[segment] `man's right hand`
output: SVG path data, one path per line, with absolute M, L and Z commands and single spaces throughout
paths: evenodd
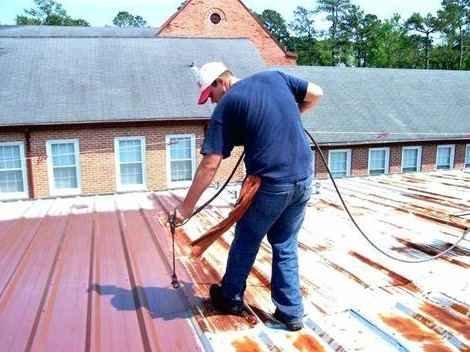
M 175 225 L 180 225 L 187 219 L 192 215 L 193 210 L 191 209 L 185 209 L 182 204 L 180 204 L 174 209 L 170 216 L 175 216 Z

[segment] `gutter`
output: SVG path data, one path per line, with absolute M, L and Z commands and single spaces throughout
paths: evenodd
M 85 128 L 90 127 L 113 127 L 132 124 L 141 126 L 154 125 L 157 123 L 165 125 L 166 124 L 182 124 L 194 122 L 207 122 L 212 118 L 209 116 L 207 117 L 175 118 L 163 119 L 138 119 L 140 120 L 132 119 L 110 120 L 96 120 L 73 122 L 64 122 L 50 123 L 50 122 L 30 124 L 27 125 L 23 124 L 14 124 L 0 125 L 1 130 L 19 131 L 18 130 L 24 131 L 25 128 L 30 129 L 51 129 L 77 127 Z
M 420 139 L 414 139 L 392 140 L 381 140 L 367 141 L 341 142 L 335 142 L 331 143 L 327 142 L 318 142 L 319 146 L 330 147 L 358 146 L 376 145 L 389 144 L 394 144 L 427 143 L 427 144 L 440 142 L 441 141 L 449 142 L 453 141 L 457 142 L 462 141 L 469 141 L 470 137 L 440 137 L 442 138 Z

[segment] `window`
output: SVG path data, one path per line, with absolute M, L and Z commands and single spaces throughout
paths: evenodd
M 145 137 L 122 137 L 115 139 L 116 176 L 117 180 L 117 189 L 121 191 L 142 190 L 146 189 L 145 160 Z
M 67 195 L 80 193 L 80 186 L 79 151 L 79 144 L 78 140 L 53 140 L 47 142 L 48 169 L 49 174 L 50 195 Z
M 316 176 L 316 151 L 313 147 L 312 149 L 312 174 L 315 179 Z
M 389 171 L 389 160 L 390 148 L 369 148 L 369 154 L 368 163 L 369 175 L 376 175 L 387 174 Z
M 220 23 L 222 19 L 220 15 L 221 14 L 216 13 L 212 13 L 210 17 L 210 21 L 214 24 L 218 24 Z
M 221 9 L 217 8 L 211 8 L 207 13 L 207 17 L 210 22 L 210 24 L 216 26 L 220 24 L 221 24 L 222 21 L 226 19 L 225 14 Z
M 447 170 L 452 169 L 454 165 L 454 161 L 455 145 L 441 145 L 437 147 L 436 165 L 436 169 L 441 170 Z
M 351 172 L 351 150 L 329 150 L 329 167 L 332 173 L 335 178 L 350 176 Z
M 465 166 L 463 167 L 467 168 L 470 168 L 470 144 L 468 144 L 466 145 L 465 160 Z
M 193 178 L 195 170 L 195 135 L 170 135 L 166 137 L 167 149 L 167 176 L 169 181 L 169 185 L 174 186 L 184 186 L 189 185 Z
M 402 173 L 413 172 L 419 172 L 421 168 L 421 163 L 422 147 L 403 147 L 402 152 Z
M 26 172 L 24 154 L 24 146 L 23 142 L 9 142 L 7 143 L 0 143 L 0 199 L 26 198 L 27 196 Z

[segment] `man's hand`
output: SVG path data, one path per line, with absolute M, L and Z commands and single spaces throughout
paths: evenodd
M 192 215 L 193 211 L 193 209 L 187 209 L 182 205 L 184 204 L 180 204 L 180 205 L 176 207 L 170 215 L 171 217 L 174 213 L 175 217 L 175 225 L 179 225 L 181 224 Z
M 322 88 L 315 84 L 311 82 L 310 82 L 308 86 L 306 95 L 303 102 L 300 104 L 299 109 L 300 107 L 300 112 L 303 113 L 309 110 L 310 110 L 318 104 L 319 100 L 323 95 L 324 94 Z
M 176 225 L 180 224 L 190 217 L 193 214 L 195 206 L 201 195 L 209 185 L 218 169 L 222 159 L 222 155 L 213 154 L 204 156 L 196 172 L 195 177 L 187 194 L 183 202 L 176 207 L 170 215 L 171 217 L 176 211 L 175 218 Z

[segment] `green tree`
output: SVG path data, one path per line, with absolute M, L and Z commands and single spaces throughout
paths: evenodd
M 88 22 L 82 19 L 74 19 L 67 15 L 66 11 L 61 4 L 52 0 L 34 0 L 36 7 L 28 10 L 24 9 L 25 15 L 18 15 L 16 18 L 16 25 L 47 25 L 70 26 L 89 26 Z
M 274 10 L 269 9 L 265 9 L 261 14 L 256 14 L 265 26 L 278 41 L 287 48 L 292 49 L 292 45 L 290 35 L 288 31 L 285 19 L 283 18 L 281 14 Z
M 425 68 L 428 69 L 430 68 L 430 58 L 433 40 L 431 34 L 437 32 L 441 26 L 440 22 L 438 18 L 429 13 L 428 13 L 426 17 L 422 17 L 419 13 L 413 13 L 411 17 L 404 23 L 408 31 L 415 32 L 425 35 L 419 38 L 424 42 L 425 52 Z
M 294 17 L 293 21 L 289 25 L 290 29 L 295 33 L 297 37 L 301 37 L 309 39 L 314 39 L 316 34 L 314 26 L 314 21 L 313 14 L 314 16 L 314 11 L 305 8 L 299 5 L 294 11 Z
M 298 56 L 297 63 L 300 65 L 325 65 L 329 64 L 329 59 L 328 48 L 324 49 L 325 45 L 320 45 L 315 37 L 316 33 L 314 26 L 314 18 L 313 20 L 314 11 L 305 8 L 300 6 L 294 10 L 294 16 L 293 20 L 289 25 L 289 27 L 294 34 L 291 38 L 293 45 Z M 324 55 L 322 55 L 322 49 Z
M 341 57 L 346 57 L 345 53 L 349 47 L 348 36 L 348 32 L 343 22 L 344 22 L 349 10 L 352 6 L 350 0 L 318 0 L 318 5 L 315 12 L 326 13 L 326 19 L 332 23 L 329 29 L 331 48 L 331 60 L 334 66 L 341 62 Z
M 381 26 L 381 22 L 375 15 L 369 14 L 365 15 L 363 10 L 361 10 L 359 6 L 353 5 L 349 10 L 344 20 L 343 28 L 350 33 L 349 37 L 351 38 L 353 55 L 355 60 L 355 65 L 359 67 L 365 67 L 369 66 L 369 58 L 373 55 L 373 51 L 377 50 L 379 43 L 379 33 Z
M 442 23 L 442 30 L 446 35 L 448 48 L 455 46 L 459 49 L 458 69 L 463 69 L 466 52 L 466 39 L 470 30 L 470 0 L 442 0 L 442 9 L 437 13 Z
M 135 16 L 126 11 L 121 11 L 114 17 L 113 22 L 114 26 L 123 27 L 145 27 L 147 23 L 146 22 L 141 16 Z
M 407 35 L 407 30 L 401 22 L 401 18 L 397 13 L 393 17 L 382 22 L 378 30 L 378 45 L 376 50 L 372 51 L 369 60 L 369 66 L 375 67 L 398 68 L 415 68 L 417 60 L 416 56 L 417 48 L 416 38 L 411 37 Z

